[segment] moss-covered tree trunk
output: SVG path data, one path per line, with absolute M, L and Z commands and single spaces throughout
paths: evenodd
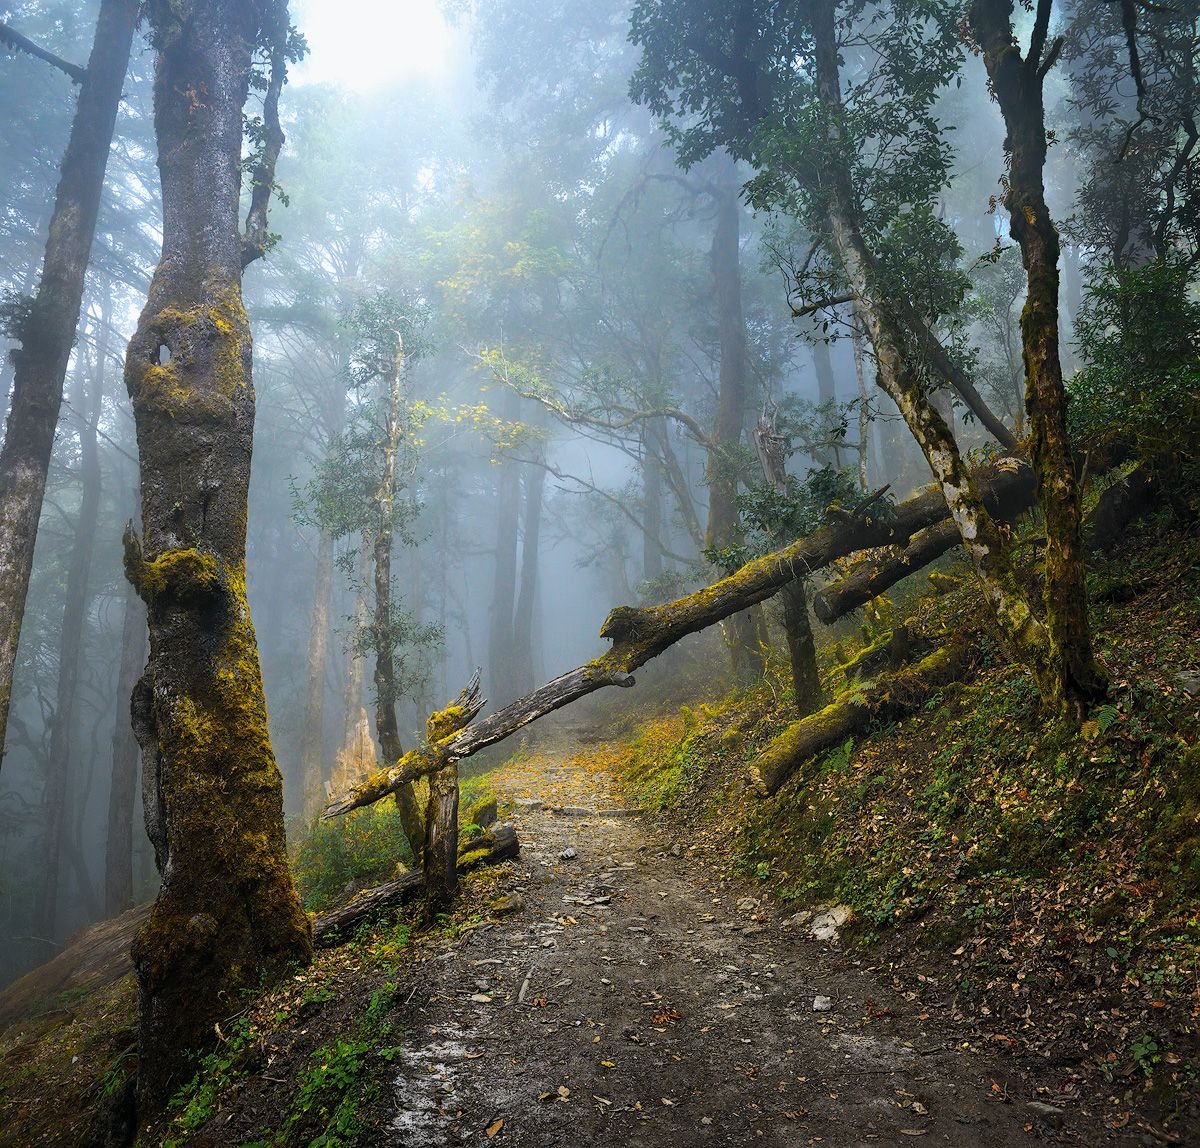
M 146 659 L 146 616 L 144 606 L 131 585 L 125 597 L 117 688 L 117 714 L 112 737 L 111 770 L 105 850 L 105 913 L 112 918 L 133 906 L 133 816 L 136 796 L 138 748 L 130 720 L 130 703 L 134 688 Z
M 816 78 L 830 123 L 830 156 L 823 166 L 822 190 L 830 236 L 876 354 L 878 385 L 894 400 L 936 478 L 974 568 L 987 604 L 1012 655 L 1027 664 L 1035 675 L 1042 696 L 1050 702 L 1055 692 L 1047 634 L 1015 578 L 1005 540 L 982 501 L 949 428 L 925 394 L 908 348 L 908 335 L 888 301 L 877 267 L 859 226 L 857 205 L 847 164 L 839 159 L 841 95 L 836 28 L 837 0 L 821 0 L 813 8 Z
M 63 161 L 38 290 L 18 333 L 22 346 L 13 353 L 14 378 L 6 432 L 0 455 L 0 754 L 2 758 L 15 664 L 49 462 L 63 394 L 64 379 L 76 331 L 108 155 L 140 4 L 139 0 L 106 0 L 101 4 L 92 51 L 82 79 L 78 105 Z
M 404 355 L 401 338 L 397 332 L 395 355 L 385 374 L 387 397 L 381 477 L 376 496 L 376 519 L 373 551 L 374 601 L 373 631 L 375 656 L 376 725 L 384 763 L 395 764 L 404 754 L 396 714 L 398 694 L 395 678 L 395 631 L 393 615 L 391 563 L 394 531 L 394 512 L 397 483 L 397 456 L 401 434 L 401 408 Z M 419 858 L 423 847 L 424 829 L 415 794 L 410 784 L 396 789 L 395 802 L 413 858 Z
M 311 958 L 311 928 L 293 886 L 286 858 L 281 779 L 270 742 L 257 648 L 245 592 L 245 540 L 254 412 L 251 336 L 240 290 L 247 249 L 238 227 L 243 119 L 254 51 L 264 45 L 281 82 L 288 12 L 284 0 L 152 0 L 148 8 L 158 60 L 155 83 L 155 119 L 164 206 L 163 253 L 126 360 L 125 376 L 134 411 L 140 457 L 143 541 L 127 533 L 126 571 L 147 605 L 151 654 L 133 705 L 147 783 L 147 823 L 163 874 L 159 896 L 132 949 L 139 988 L 139 1097 L 146 1111 L 159 1107 L 190 1070 L 189 1055 L 213 1042 L 213 1025 L 239 1010 L 240 994 Z
M 1050 646 L 1050 669 L 1047 676 L 1054 701 L 1079 714 L 1105 694 L 1106 684 L 1094 658 L 1088 619 L 1080 500 L 1073 453 L 1067 429 L 1059 343 L 1060 240 L 1045 199 L 1044 170 L 1047 149 L 1043 89 L 1044 78 L 1062 48 L 1059 40 L 1046 47 L 1052 0 L 1039 0 L 1028 55 L 1023 58 L 1012 27 L 1012 0 L 974 0 L 969 9 L 970 30 L 983 52 L 986 69 L 1005 121 L 1010 161 L 1004 203 L 1009 212 L 1011 232 L 1021 249 L 1027 276 L 1027 296 L 1020 318 L 1026 390 L 1025 402 L 1038 495 L 1046 524 L 1045 577 L 1045 618 Z

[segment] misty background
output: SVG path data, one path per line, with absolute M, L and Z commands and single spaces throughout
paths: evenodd
M 871 359 L 847 314 L 832 322 L 791 312 L 792 285 L 808 241 L 791 222 L 754 214 L 736 192 L 750 174 L 719 153 L 684 172 L 654 117 L 627 95 L 638 52 L 628 41 L 629 5 L 619 0 L 484 0 L 462 3 L 295 0 L 291 11 L 311 50 L 285 89 L 275 248 L 246 272 L 245 293 L 254 332 L 258 406 L 249 525 L 249 587 L 277 756 L 294 834 L 314 812 L 305 772 L 326 781 L 372 707 L 372 654 L 360 636 L 370 572 L 353 508 L 372 494 L 371 447 L 384 397 L 363 356 L 366 323 L 381 308 L 410 330 L 402 389 L 401 502 L 392 568 L 404 613 L 397 646 L 402 685 L 401 734 L 407 748 L 419 737 L 427 714 L 458 692 L 477 665 L 493 707 L 604 651 L 598 628 L 614 605 L 666 600 L 701 584 L 763 540 L 709 538 L 710 437 L 721 380 L 721 275 L 713 245 L 723 206 L 733 214 L 746 347 L 745 425 L 762 418 L 787 435 L 790 473 L 839 472 L 855 489 L 907 495 L 930 476 L 896 411 L 873 384 Z M 42 522 L 21 645 L 0 794 L 0 981 L 43 961 L 81 927 L 153 895 L 157 879 L 139 808 L 112 808 L 113 758 L 129 751 L 128 691 L 144 659 L 141 607 L 122 576 L 121 531 L 137 509 L 134 427 L 121 376 L 123 355 L 159 252 L 159 207 L 151 115 L 151 49 L 139 36 L 125 89 Z M 1023 381 L 1017 325 L 1023 275 L 994 202 L 1002 169 L 1002 126 L 976 59 L 938 109 L 961 145 L 938 212 L 958 237 L 966 303 L 939 334 L 975 348 L 975 376 L 994 411 L 1019 427 Z M 0 54 L 0 287 L 16 298 L 34 289 L 75 97 L 70 80 L 38 59 Z M 98 4 L 58 1 L 0 5 L 0 17 L 67 60 L 86 61 Z M 1051 149 L 1048 192 L 1059 219 L 1074 210 L 1077 154 L 1066 144 Z M 694 639 L 686 656 L 718 692 L 731 670 L 717 635 Z M 61 850 L 48 850 L 46 782 L 56 768 L 67 775 Z M 1063 252 L 1065 323 L 1081 302 L 1087 254 L 1068 242 Z M 749 487 L 758 463 L 746 444 L 723 461 Z M 132 816 L 132 856 L 111 856 L 111 825 Z M 1051 104 L 1065 137 L 1073 123 L 1062 69 Z M 964 449 L 986 438 L 945 395 Z M 112 883 L 113 866 L 130 871 L 129 893 Z

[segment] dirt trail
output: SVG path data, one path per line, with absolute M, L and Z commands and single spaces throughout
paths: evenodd
M 499 792 L 520 802 L 514 819 L 523 845 L 512 886 L 524 907 L 468 935 L 460 947 L 422 964 L 401 1020 L 404 1030 L 391 1143 L 407 1148 L 490 1143 L 555 1148 L 597 1140 L 637 1148 L 683 1145 L 894 1145 L 916 1139 L 963 1148 L 1084 1139 L 1083 1129 L 1057 1128 L 1064 1116 L 1029 1106 L 1033 1094 L 1014 1067 L 969 1039 L 916 1016 L 918 1008 L 830 945 L 800 936 L 765 905 L 751 904 L 747 889 L 724 888 L 699 862 L 652 842 L 653 819 L 624 815 L 602 772 L 557 767 L 551 757 L 538 757 L 491 776 Z M 538 798 L 572 810 L 568 815 L 528 803 Z M 817 997 L 830 998 L 830 1011 L 813 1011 Z

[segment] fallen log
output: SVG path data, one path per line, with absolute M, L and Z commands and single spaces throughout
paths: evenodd
M 361 892 L 347 904 L 317 915 L 313 923 L 313 944 L 319 947 L 331 947 L 341 942 L 347 932 L 374 915 L 413 900 L 424 891 L 425 879 L 422 870 L 411 870 L 394 881 Z M 462 874 L 480 866 L 494 864 L 517 857 L 519 852 L 519 844 L 515 829 L 508 825 L 496 825 L 488 834 L 465 845 L 458 858 L 457 873 Z
M 927 699 L 932 689 L 958 679 L 969 664 L 970 652 L 964 644 L 952 643 L 933 652 L 914 665 L 883 674 L 866 686 L 849 690 L 829 706 L 792 724 L 768 744 L 750 765 L 751 783 L 762 797 L 773 796 L 806 761 L 864 731 L 875 721 L 890 721 L 916 711 Z
M 844 577 L 823 587 L 812 599 L 813 612 L 821 622 L 828 625 L 887 590 L 907 576 L 921 569 L 961 543 L 961 536 L 947 513 L 945 519 L 928 527 L 911 538 L 905 546 L 895 548 L 873 561 L 867 562 Z M 999 522 L 1012 522 L 1035 502 L 1035 478 L 1032 468 L 1023 460 L 1012 459 L 989 483 L 980 485 L 980 493 L 990 514 Z
M 1109 487 L 1101 494 L 1096 506 L 1085 519 L 1083 526 L 1084 541 L 1089 548 L 1109 553 L 1126 527 L 1153 503 L 1159 491 L 1150 467 L 1145 462 Z
M 609 686 L 629 687 L 635 684 L 632 672 L 677 642 L 773 596 L 783 586 L 855 551 L 896 543 L 903 544 L 917 532 L 949 516 L 941 490 L 933 486 L 884 513 L 875 494 L 854 510 L 791 545 L 752 561 L 724 579 L 667 604 L 640 608 L 619 606 L 610 613 L 599 633 L 614 643 L 607 653 L 566 673 L 466 729 L 407 754 L 328 803 L 321 816 L 326 819 L 378 801 L 410 781 L 426 776 L 504 739 L 530 723 L 593 692 Z M 981 489 L 1020 480 L 1020 473 L 1029 469 L 1023 460 L 1006 456 L 974 471 L 973 477 Z
M 948 517 L 912 536 L 906 546 L 893 548 L 825 586 L 812 599 L 813 612 L 822 623 L 829 625 L 958 546 L 962 539 Z M 1092 548 L 1105 549 L 1131 519 L 1143 511 L 1153 496 L 1148 470 L 1142 465 L 1127 477 L 1119 489 L 1109 488 L 1083 526 L 1085 542 Z M 1032 470 L 1024 464 L 985 484 L 980 480 L 980 492 L 990 513 L 998 522 L 1011 523 L 1035 504 L 1036 494 Z M 1082 465 L 1094 473 L 1104 473 L 1129 458 L 1129 444 L 1115 440 L 1101 444 L 1088 457 L 1079 459 Z

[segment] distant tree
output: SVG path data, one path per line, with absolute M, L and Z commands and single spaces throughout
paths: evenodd
M 420 624 L 395 592 L 392 570 L 394 544 L 398 536 L 410 545 L 415 542 L 408 530 L 419 509 L 412 500 L 413 476 L 420 459 L 419 434 L 431 408 L 408 395 L 405 378 L 407 363 L 424 353 L 426 309 L 421 302 L 383 293 L 360 302 L 348 323 L 357 336 L 349 363 L 350 383 L 357 397 L 347 429 L 332 442 L 330 452 L 304 490 L 305 514 L 330 538 L 358 537 L 370 551 L 373 610 L 368 625 L 358 628 L 353 639 L 359 651 L 375 655 L 376 726 L 385 763 L 394 764 L 404 753 L 395 709 L 403 693 L 417 685 L 422 674 L 421 651 L 441 640 L 438 629 Z M 410 784 L 397 791 L 396 802 L 413 856 L 419 857 L 424 839 L 423 820 Z
M 71 76 L 80 86 L 77 108 L 62 166 L 39 285 L 32 297 L 9 299 L 4 317 L 6 332 L 22 344 L 12 352 L 14 371 L 11 405 L 0 460 L 0 761 L 4 750 L 16 657 L 52 446 L 62 401 L 65 376 L 75 336 L 107 162 L 140 5 L 139 0 L 106 0 L 102 3 L 87 69 L 74 69 Z
M 162 1104 L 181 1080 L 190 1053 L 211 1043 L 214 1025 L 236 1008 L 237 994 L 271 979 L 311 956 L 311 931 L 289 874 L 284 835 L 281 780 L 270 743 L 255 635 L 245 596 L 246 515 L 254 414 L 250 332 L 241 294 L 242 271 L 267 245 L 266 215 L 279 146 L 277 106 L 289 56 L 297 54 L 284 0 L 153 0 L 147 8 L 158 61 L 155 86 L 156 127 L 164 206 L 163 254 L 126 359 L 125 378 L 135 415 L 140 460 L 143 538 L 126 534 L 126 570 L 148 607 L 151 655 L 134 697 L 135 725 L 148 778 L 146 817 L 162 876 L 162 889 L 132 948 L 140 1001 L 138 1094 L 145 1113 Z M 265 98 L 246 235 L 237 226 L 242 174 L 243 113 L 252 79 Z

